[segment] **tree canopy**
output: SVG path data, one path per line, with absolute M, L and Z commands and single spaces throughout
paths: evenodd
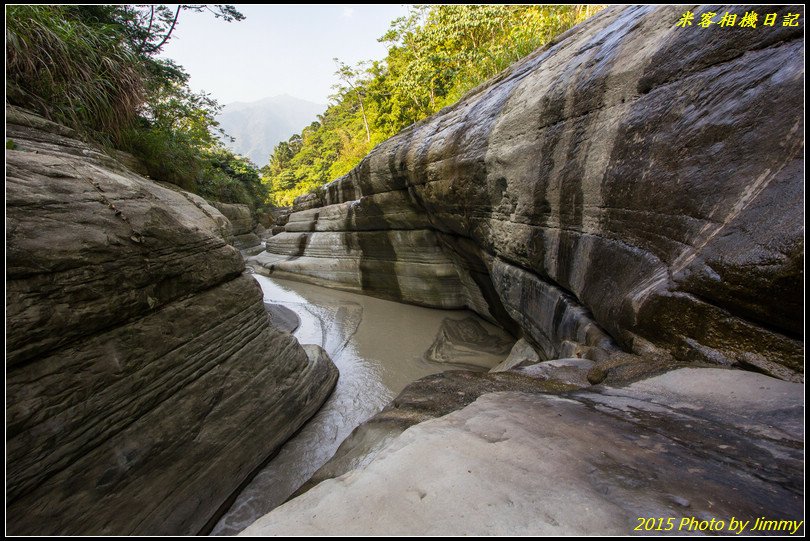
M 363 62 L 353 67 L 336 59 L 338 83 L 330 105 L 318 120 L 290 139 L 277 145 L 262 172 L 272 203 L 283 206 L 290 205 L 294 198 L 350 171 L 374 146 L 408 126 L 456 102 L 467 92 L 599 10 L 600 6 L 556 5 L 424 5 L 411 8 L 408 16 L 395 19 L 380 40 L 388 46 L 387 56 L 381 61 Z

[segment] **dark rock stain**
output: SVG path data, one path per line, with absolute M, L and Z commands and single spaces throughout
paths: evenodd
M 398 301 L 403 301 L 403 296 L 397 279 L 396 264 L 396 253 L 389 237 L 388 224 L 383 210 L 375 203 L 371 197 L 364 197 L 348 208 L 345 227 L 348 247 L 360 253 L 359 269 L 360 277 L 360 284 L 363 292 L 380 295 Z M 355 225 L 359 222 L 370 224 L 376 231 L 357 230 Z
M 303 233 L 298 236 L 296 253 L 288 257 L 287 261 L 294 261 L 305 255 L 307 247 L 311 239 L 311 233 Z M 308 231 L 313 232 L 316 230 L 320 212 L 316 212 L 313 216 L 312 222 Z

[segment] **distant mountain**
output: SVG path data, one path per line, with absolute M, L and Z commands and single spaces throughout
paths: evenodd
M 266 98 L 252 102 L 236 102 L 225 105 L 217 119 L 226 133 L 237 140 L 232 143 L 225 140 L 225 145 L 237 153 L 248 157 L 259 167 L 266 165 L 274 147 L 278 143 L 286 140 L 295 133 L 299 133 L 302 129 L 316 119 L 317 114 L 325 112 L 326 105 L 306 101 L 285 94 Z

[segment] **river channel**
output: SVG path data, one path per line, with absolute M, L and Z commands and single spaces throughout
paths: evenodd
M 470 367 L 426 361 L 424 357 L 446 320 L 475 320 L 489 333 L 503 338 L 503 332 L 466 310 L 439 310 L 398 303 L 302 283 L 254 275 L 264 291 L 265 302 L 283 306 L 298 315 L 300 324 L 293 334 L 303 344 L 318 344 L 326 350 L 340 371 L 340 377 L 332 395 L 318 412 L 249 483 L 213 529 L 212 535 L 234 535 L 282 503 L 313 475 L 335 452 L 342 441 L 360 424 L 378 412 L 412 381 L 441 371 Z

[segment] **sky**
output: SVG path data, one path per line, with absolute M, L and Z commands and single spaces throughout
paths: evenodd
M 406 5 L 235 5 L 246 17 L 244 21 L 227 23 L 209 13 L 183 12 L 171 40 L 161 54 L 178 62 L 191 75 L 190 86 L 195 91 L 205 90 L 222 104 L 250 101 L 281 94 L 286 94 L 325 105 L 336 81 L 334 56 L 351 65 L 363 60 L 384 58 L 386 46 L 376 40 L 388 30 L 390 21 L 407 13 Z

